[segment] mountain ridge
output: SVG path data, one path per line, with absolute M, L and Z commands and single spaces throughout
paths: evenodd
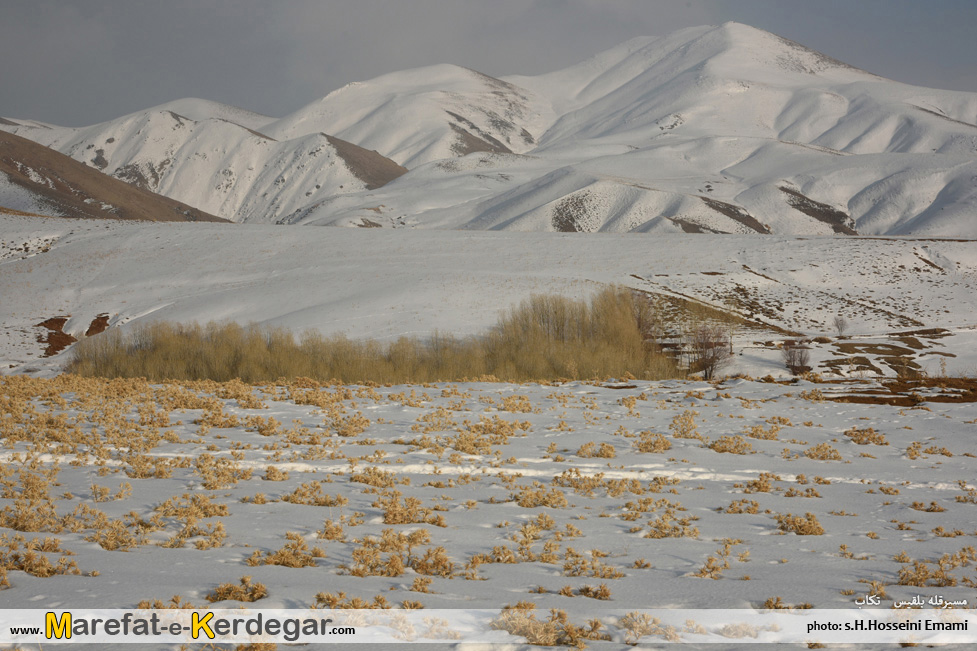
M 212 102 L 184 98 L 98 125 L 73 130 L 6 119 L 0 128 L 37 140 L 114 175 L 236 221 L 356 226 L 574 231 L 695 232 L 977 236 L 977 155 L 977 93 L 926 89 L 888 80 L 776 35 L 737 23 L 683 29 L 663 36 L 638 37 L 566 68 L 541 75 L 492 77 L 450 63 L 397 72 L 342 87 L 279 119 Z M 346 153 L 382 174 L 364 183 L 365 172 L 338 151 L 335 142 L 347 142 Z

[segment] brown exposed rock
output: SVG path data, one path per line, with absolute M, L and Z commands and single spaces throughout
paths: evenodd
M 227 222 L 225 220 L 182 203 L 125 183 L 100 172 L 56 151 L 10 133 L 0 131 L 0 174 L 4 174 L 11 182 L 28 190 L 46 207 L 40 212 L 63 217 L 102 218 L 153 221 L 194 221 Z

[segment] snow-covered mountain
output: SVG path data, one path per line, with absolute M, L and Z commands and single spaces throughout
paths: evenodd
M 547 74 L 496 79 L 458 66 L 443 65 L 389 74 L 340 89 L 280 120 L 200 100 L 182 100 L 92 127 L 69 130 L 11 119 L 0 127 L 45 144 L 116 176 L 233 220 L 336 225 L 563 231 L 716 232 L 806 234 L 845 233 L 977 237 L 977 94 L 915 87 L 881 78 L 764 31 L 736 23 L 685 29 L 665 36 L 636 38 L 566 69 Z M 337 150 L 336 137 L 364 149 Z
M 123 219 L 145 221 L 225 221 L 217 217 L 190 206 L 115 179 L 90 168 L 58 152 L 16 135 L 0 131 L 0 213 L 43 216 Z
M 192 205 L 202 210 L 239 222 L 266 222 L 329 196 L 375 188 L 407 171 L 385 157 L 324 133 L 310 132 L 282 142 L 254 130 L 265 122 L 266 118 L 232 107 L 202 100 L 184 99 L 89 127 L 74 129 L 19 122 L 3 125 L 6 130 L 50 147 L 105 173 L 139 187 Z M 172 109 L 186 110 L 196 117 L 191 118 Z

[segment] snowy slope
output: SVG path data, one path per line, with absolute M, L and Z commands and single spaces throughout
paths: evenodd
M 401 174 L 404 170 L 381 156 L 322 133 L 308 133 L 287 141 L 278 141 L 248 127 L 228 120 L 235 117 L 259 127 L 263 118 L 235 108 L 199 100 L 182 100 L 82 129 L 4 126 L 7 130 L 43 143 L 114 177 L 234 221 L 271 222 L 319 198 L 375 187 Z M 192 119 L 168 108 L 188 109 L 200 119 Z
M 690 28 L 667 36 L 635 39 L 564 70 L 534 77 L 507 76 L 508 96 L 522 97 L 521 123 L 539 142 L 532 150 L 513 150 L 533 156 L 534 164 L 473 154 L 455 163 L 420 166 L 399 181 L 397 197 L 356 195 L 305 210 L 289 221 L 350 225 L 381 204 L 392 225 L 513 230 L 638 231 L 825 234 L 844 233 L 976 236 L 977 94 L 917 88 L 883 79 L 766 32 L 733 22 L 717 27 Z M 288 122 L 296 130 L 303 119 L 369 143 L 388 156 L 404 155 L 404 144 L 425 135 L 444 134 L 444 97 L 449 95 L 473 112 L 484 99 L 476 92 L 433 91 L 458 82 L 426 69 L 391 75 L 335 92 Z M 372 119 L 396 111 L 401 120 Z M 445 194 L 438 200 L 429 200 L 433 187 Z M 452 155 L 443 145 L 436 155 Z
M 117 180 L 81 164 L 69 157 L 27 139 L 0 131 L 0 212 L 5 213 L 72 217 L 159 221 L 223 221 L 219 218 L 174 200 Z
M 56 369 L 61 359 L 40 360 L 39 323 L 53 317 L 68 317 L 63 331 L 79 337 L 99 314 L 108 315 L 110 328 L 159 319 L 183 323 L 227 320 L 286 326 L 297 332 L 313 329 L 328 335 L 344 331 L 349 337 L 390 339 L 403 335 L 427 336 L 434 330 L 465 336 L 491 328 L 501 311 L 535 293 L 557 293 L 581 298 L 610 283 L 629 286 L 662 300 L 678 299 L 732 311 L 746 323 L 737 335 L 737 369 L 757 375 L 786 372 L 774 343 L 790 336 L 830 336 L 830 341 L 811 355 L 819 363 L 844 364 L 857 351 L 845 350 L 844 343 L 872 348 L 887 341 L 901 347 L 895 354 L 906 356 L 933 372 L 943 357 L 953 373 L 972 373 L 977 366 L 977 252 L 973 242 L 848 238 L 842 247 L 834 237 L 712 236 L 603 234 L 589 237 L 549 233 L 289 228 L 259 225 L 237 228 L 214 224 L 142 224 L 0 216 L 0 330 L 0 367 L 32 368 L 39 362 Z M 850 322 L 849 341 L 835 340 L 832 319 L 840 313 Z M 907 346 L 904 333 L 924 330 Z
M 469 69 L 451 65 L 439 65 L 385 75 L 369 81 L 350 84 L 282 119 L 265 126 L 264 132 L 276 138 L 293 138 L 311 131 L 323 131 L 378 151 L 409 168 L 431 161 L 475 152 L 522 153 L 535 146 L 535 138 L 526 128 L 532 110 L 530 100 L 523 89 Z
M 0 127 L 31 138 L 114 175 L 233 220 L 330 225 L 539 231 L 684 232 L 911 235 L 977 237 L 977 94 L 914 87 L 881 78 L 764 31 L 736 23 L 685 29 L 665 36 L 636 38 L 566 69 L 542 75 L 496 79 L 459 66 L 441 65 L 393 73 L 342 88 L 278 120 L 202 100 L 181 100 L 100 125 L 74 130 L 7 119 Z M 321 134 L 330 134 L 364 149 L 356 151 L 369 169 L 383 169 L 371 181 Z M 386 186 L 403 171 L 383 156 L 411 170 Z

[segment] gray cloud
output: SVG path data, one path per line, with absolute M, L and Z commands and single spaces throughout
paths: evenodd
M 687 26 L 737 20 L 774 32 L 878 74 L 915 84 L 977 91 L 977 81 L 972 64 L 977 58 L 977 46 L 968 28 L 977 23 L 977 3 L 967 0 L 921 3 L 916 0 L 868 0 L 837 2 L 830 0 L 686 0 L 278 0 L 169 0 L 165 3 L 130 0 L 90 0 L 81 4 L 47 0 L 5 0 L 0 28 L 0 57 L 3 63 L 0 115 L 74 125 L 94 123 L 181 97 L 204 97 L 279 117 L 345 84 L 402 69 L 445 62 L 468 66 L 493 75 L 539 73 L 561 68 L 635 36 L 664 33 Z

